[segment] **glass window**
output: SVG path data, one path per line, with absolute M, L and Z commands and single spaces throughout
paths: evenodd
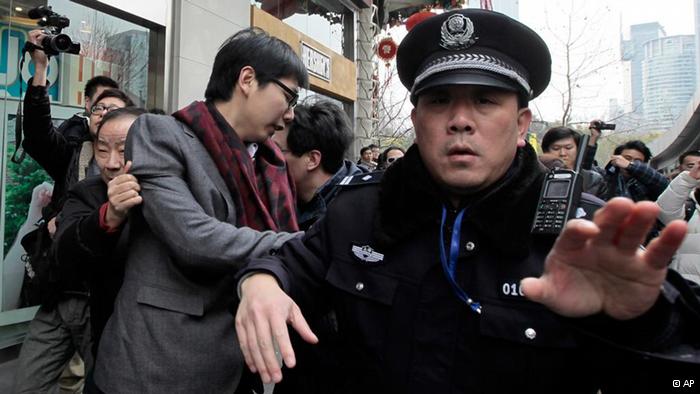
M 352 43 L 345 40 L 345 30 L 353 31 L 353 12 L 337 1 L 323 0 L 265 0 L 253 2 L 260 8 L 276 17 L 297 30 L 309 36 L 338 53 L 352 59 L 353 55 L 350 50 Z M 352 42 L 352 36 L 346 40 Z
M 41 208 L 47 204 L 52 188 L 53 181 L 39 165 L 27 155 L 19 164 L 10 160 L 15 152 L 17 111 L 21 96 L 27 89 L 27 83 L 34 70 L 29 54 L 21 70 L 19 66 L 21 52 L 29 31 L 37 28 L 36 20 L 28 18 L 28 10 L 41 5 L 51 6 L 54 12 L 69 18 L 70 24 L 61 31 L 81 46 L 79 54 L 61 54 L 50 59 L 48 74 L 52 116 L 56 125 L 77 113 L 83 113 L 85 104 L 83 92 L 85 84 L 90 78 L 100 75 L 108 76 L 115 80 L 137 105 L 146 106 L 148 98 L 149 52 L 149 29 L 66 0 L 37 1 L 33 0 L 0 0 L 0 132 L 2 152 L 0 156 L 1 179 L 0 210 L 3 259 L 0 263 L 0 312 L 28 306 L 21 294 L 25 272 L 23 257 L 26 253 L 20 243 L 21 238 L 34 227 L 41 216 Z M 3 320 L 0 313 L 0 327 Z

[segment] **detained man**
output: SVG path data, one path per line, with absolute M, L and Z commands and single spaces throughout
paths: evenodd
M 196 101 L 171 116 L 147 114 L 138 118 L 132 127 L 126 144 L 125 159 L 134 162 L 130 172 L 139 182 L 143 204 L 130 217 L 129 251 L 122 285 L 100 341 L 94 376 L 97 389 L 107 392 L 197 393 L 210 392 L 232 392 L 246 389 L 243 358 L 236 339 L 232 310 L 237 303 L 235 276 L 247 258 L 262 256 L 294 236 L 298 228 L 294 208 L 295 196 L 282 153 L 269 137 L 292 121 L 299 88 L 307 86 L 308 78 L 305 67 L 289 45 L 259 29 L 252 28 L 239 31 L 225 41 L 216 55 L 204 101 Z

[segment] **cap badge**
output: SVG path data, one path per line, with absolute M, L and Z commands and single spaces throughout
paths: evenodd
M 449 50 L 461 50 L 466 49 L 475 43 L 478 37 L 472 37 L 474 30 L 473 22 L 467 17 L 461 14 L 454 14 L 447 19 L 442 25 L 441 30 L 441 41 L 440 46 Z

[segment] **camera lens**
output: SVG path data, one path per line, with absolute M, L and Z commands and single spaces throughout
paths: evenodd
M 59 34 L 51 38 L 51 48 L 59 52 L 66 52 L 71 48 L 72 42 L 68 35 L 64 34 Z

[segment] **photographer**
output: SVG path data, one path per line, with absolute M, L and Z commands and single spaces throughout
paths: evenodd
M 60 209 L 61 203 L 68 188 L 77 182 L 78 172 L 73 170 L 77 167 L 83 143 L 91 141 L 91 136 L 88 125 L 89 121 L 90 108 L 94 103 L 94 99 L 106 89 L 119 87 L 117 83 L 109 77 L 97 76 L 87 81 L 84 96 L 85 109 L 83 113 L 76 114 L 55 128 L 51 120 L 50 99 L 47 93 L 48 88 L 47 73 L 49 59 L 42 50 L 34 50 L 30 54 L 35 67 L 35 73 L 28 83 L 29 86 L 24 101 L 24 134 L 23 148 L 33 159 L 42 166 L 55 182 L 54 191 L 50 205 L 44 213 L 44 217 L 54 217 Z M 43 30 L 39 29 L 28 32 L 30 42 L 38 46 L 45 35 Z
M 589 126 L 591 135 L 582 165 L 583 169 L 592 169 L 601 173 L 604 177 L 607 191 L 603 194 L 598 196 L 606 200 L 620 196 L 630 198 L 636 202 L 646 200 L 655 201 L 668 185 L 668 179 L 649 165 L 648 163 L 651 158 L 651 151 L 642 141 L 632 140 L 616 147 L 605 169 L 601 169 L 594 164 L 594 159 L 597 149 L 597 141 L 605 129 L 612 130 L 616 125 L 605 123 L 599 120 L 592 120 Z
M 47 76 L 49 58 L 41 48 L 42 41 L 47 35 L 45 30 L 38 29 L 28 32 L 28 41 L 36 47 L 30 54 L 35 67 L 34 77 L 30 79 L 24 101 L 24 114 L 23 121 L 25 137 L 23 144 L 25 151 L 44 168 L 54 181 L 54 188 L 50 203 L 42 213 L 45 225 L 37 229 L 52 237 L 56 230 L 55 217 L 61 209 L 68 189 L 87 175 L 100 174 L 92 158 L 92 135 L 103 113 L 95 114 L 92 126 L 89 119 L 94 101 L 106 88 L 117 88 L 118 84 L 108 77 L 98 76 L 88 81 L 85 87 L 85 111 L 72 117 L 56 128 L 52 122 Z M 37 288 L 38 295 L 30 298 L 38 298 L 41 306 L 31 324 L 20 354 L 15 386 L 16 392 L 57 392 L 59 375 L 70 358 L 77 352 L 83 356 L 88 367 L 91 362 L 90 354 L 89 315 L 87 300 L 87 290 L 81 281 L 70 278 L 61 278 L 61 284 L 45 283 L 50 288 Z M 56 269 L 49 256 L 46 262 L 30 261 L 31 265 L 46 264 L 49 268 L 49 277 L 55 277 L 51 270 Z M 123 102 L 120 106 L 131 105 L 130 100 L 119 90 L 119 99 Z M 81 162 L 88 165 L 88 171 L 80 171 Z M 71 281 L 70 286 L 62 284 Z
M 544 134 L 541 144 L 542 149 L 545 154 L 551 154 L 562 160 L 564 168 L 575 170 L 575 163 L 578 152 L 578 147 L 580 143 L 581 135 L 573 129 L 564 126 L 551 128 Z M 605 183 L 603 177 L 600 173 L 589 169 L 581 168 L 580 171 L 583 178 L 583 191 L 600 197 L 606 195 Z

